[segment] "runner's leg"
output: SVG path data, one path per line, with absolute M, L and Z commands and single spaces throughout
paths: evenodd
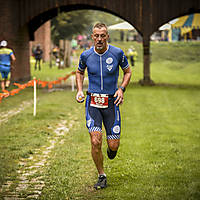
M 90 103 L 91 98 L 90 98 L 89 94 L 86 99 L 86 121 L 86 125 L 89 131 L 91 140 L 91 152 L 93 160 L 96 166 L 97 170 L 99 174 L 104 174 L 103 165 L 102 143 L 102 116 L 99 109 L 94 107 L 92 107 L 91 108 Z
M 6 84 L 7 79 L 8 75 L 10 69 L 6 67 L 2 67 L 1 65 L 1 73 L 2 77 L 1 86 L 2 90 L 5 90 Z
M 102 145 L 102 133 L 97 131 L 96 132 L 92 132 L 90 133 L 91 141 L 91 152 L 93 160 L 96 166 L 97 170 L 99 174 L 104 174 L 103 166 L 103 162 Z
M 2 90 L 5 90 L 6 82 L 6 72 L 4 70 L 2 73 L 1 71 L 2 77 L 1 86 Z
M 109 108 L 102 111 L 103 117 L 103 122 L 106 130 L 107 138 L 108 149 L 107 150 L 107 154 L 110 159 L 114 159 L 117 153 L 120 143 L 120 134 L 121 124 L 120 111 L 118 106 L 114 105 L 114 98 L 110 99 L 109 100 Z
M 7 78 L 4 78 L 4 90 L 6 88 L 6 84 Z
M 6 83 L 6 87 L 7 89 L 10 85 L 10 80 L 7 79 Z
M 5 90 L 4 79 L 1 81 L 1 89 L 4 90 Z
M 107 139 L 108 146 L 110 150 L 115 151 L 117 151 L 120 144 L 120 139 Z
M 4 81 L 5 88 L 8 88 L 9 84 L 8 76 L 10 72 L 10 67 L 5 73 L 5 83 Z

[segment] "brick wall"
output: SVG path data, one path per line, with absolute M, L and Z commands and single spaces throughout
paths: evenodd
M 32 55 L 32 47 L 38 45 L 36 44 L 40 44 L 42 49 L 43 49 L 43 60 L 45 61 L 49 61 L 50 57 L 51 45 L 51 27 L 50 20 L 48 21 L 42 25 L 38 30 L 37 28 L 37 32 L 36 30 L 34 34 L 35 38 L 35 41 L 31 41 L 29 45 L 30 45 L 30 55 Z
M 16 57 L 16 60 L 13 65 L 14 67 L 15 68 L 11 70 L 11 81 L 25 81 L 30 80 L 30 74 L 29 53 L 29 33 L 28 26 L 27 24 L 21 27 L 17 26 L 19 25 L 19 18 L 18 1 L 8 0 L 4 1 L 0 0 L 0 14 L 1 12 L 0 21 L 0 41 L 3 40 L 7 40 L 8 42 L 8 47 L 12 49 Z

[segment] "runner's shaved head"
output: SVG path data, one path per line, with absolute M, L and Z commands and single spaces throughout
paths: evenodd
M 96 28 L 102 29 L 100 28 L 105 28 L 107 33 L 108 33 L 108 30 L 106 29 L 108 29 L 106 25 L 107 24 L 101 23 L 97 23 L 93 26 L 93 30 Z

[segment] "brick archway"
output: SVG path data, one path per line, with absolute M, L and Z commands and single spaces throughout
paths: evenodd
M 17 59 L 15 66 L 15 70 L 12 74 L 12 81 L 22 81 L 31 79 L 30 78 L 29 49 L 29 40 L 33 39 L 33 34 L 36 29 L 49 19 L 50 19 L 57 15 L 59 9 L 60 11 L 64 10 L 67 11 L 85 9 L 95 9 L 105 11 L 120 17 L 132 24 L 143 37 L 143 48 L 144 74 L 142 82 L 144 84 L 151 84 L 150 69 L 150 35 L 158 29 L 158 27 L 174 18 L 187 14 L 198 12 L 200 11 L 200 0 L 192 0 L 188 1 L 176 0 L 169 0 L 167 1 L 159 0 L 95 0 L 24 0 L 0 0 L 0 11 L 1 15 L 0 20 L 0 40 L 6 39 L 11 47 L 14 49 Z

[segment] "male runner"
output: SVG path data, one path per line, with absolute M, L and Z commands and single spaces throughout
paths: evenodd
M 16 59 L 13 53 L 13 51 L 9 48 L 7 48 L 7 41 L 3 40 L 2 42 L 1 40 L 0 47 L 0 70 L 1 74 L 3 81 L 2 79 L 1 86 L 2 90 L 5 90 L 7 78 L 8 78 L 8 74 L 10 73 L 11 64 L 11 60 L 13 61 L 17 60 Z
M 105 188 L 107 185 L 106 175 L 103 168 L 103 157 L 101 148 L 102 146 L 102 121 L 106 130 L 108 148 L 107 149 L 107 154 L 110 159 L 115 159 L 120 142 L 120 134 L 121 126 L 119 105 L 123 103 L 123 95 L 131 77 L 131 71 L 127 59 L 122 50 L 107 43 L 109 36 L 106 25 L 102 23 L 97 23 L 93 28 L 93 32 L 91 36 L 94 42 L 94 46 L 82 53 L 80 57 L 79 66 L 76 75 L 77 91 L 76 100 L 80 103 L 84 101 L 83 84 L 85 67 L 87 67 L 88 76 L 89 80 L 89 84 L 86 101 L 86 125 L 89 131 L 91 140 L 91 154 L 99 175 L 98 181 L 94 186 L 95 189 Z M 123 81 L 119 88 L 117 86 L 119 71 L 119 66 L 121 67 L 124 73 Z

